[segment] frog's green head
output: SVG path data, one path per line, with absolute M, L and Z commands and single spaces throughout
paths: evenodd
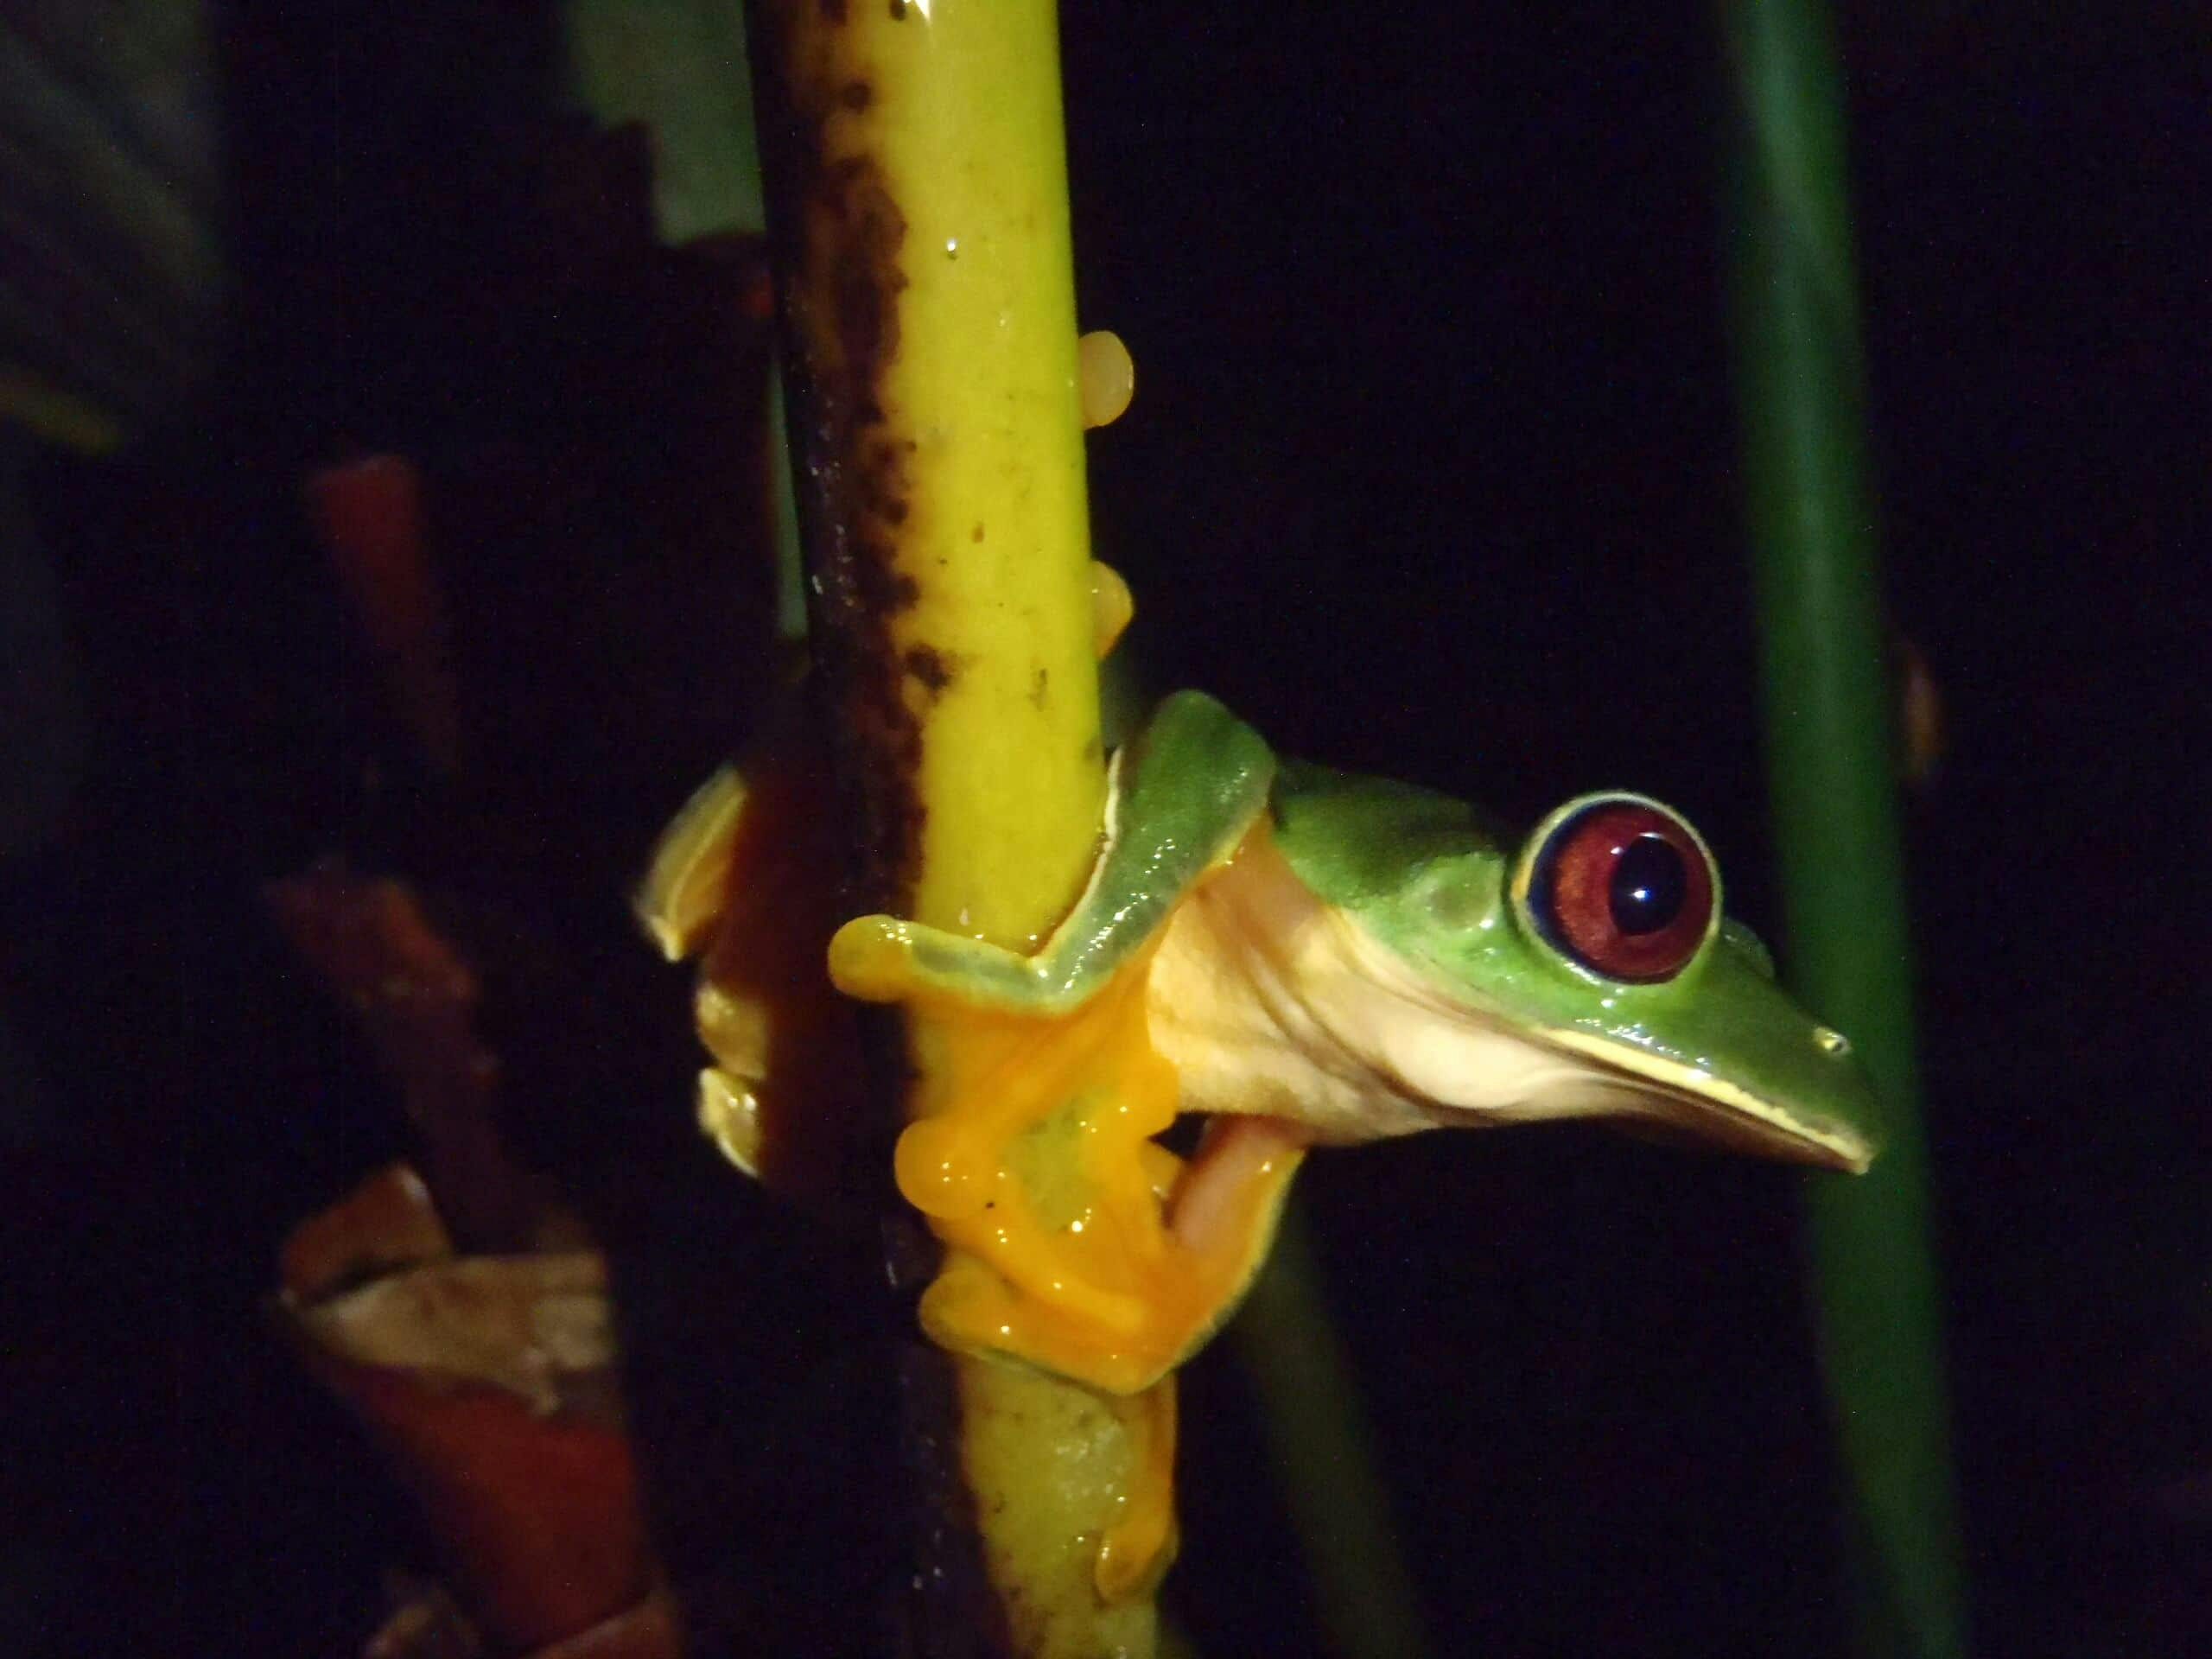
M 1554 810 L 1514 849 L 1467 821 L 1448 827 L 1399 798 L 1396 888 L 1387 899 L 1372 886 L 1358 918 L 1374 938 L 1419 969 L 1419 981 L 1518 1045 L 1493 1044 L 1500 1079 L 1462 1058 L 1452 1063 L 1465 1093 L 1439 1085 L 1421 1090 L 1440 1104 L 1479 1116 L 1613 1116 L 1711 1142 L 1845 1170 L 1864 1170 L 1874 1153 L 1879 1108 L 1846 1039 L 1805 1012 L 1776 983 L 1770 957 L 1753 933 L 1722 916 L 1719 874 L 1704 839 L 1675 811 L 1643 796 L 1610 792 L 1580 797 Z M 1463 810 L 1430 796 L 1434 809 Z

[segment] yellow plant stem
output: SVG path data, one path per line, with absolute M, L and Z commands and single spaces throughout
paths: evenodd
M 863 904 L 1025 950 L 1046 935 L 1077 896 L 1095 856 L 1104 795 L 1054 4 L 1040 0 L 754 0 L 751 34 L 790 360 L 792 423 L 817 659 L 843 742 Z M 1031 1659 L 1150 1656 L 1155 1642 L 1149 1585 L 1167 1551 L 1161 1462 L 1173 1450 L 1172 1395 L 1121 1401 L 1002 1363 L 954 1360 L 964 1481 L 1003 1630 L 983 1635 Z M 908 1052 L 924 1083 L 949 1060 L 946 1035 L 923 1009 L 909 1018 Z

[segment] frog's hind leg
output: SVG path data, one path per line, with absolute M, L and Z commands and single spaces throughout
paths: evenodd
M 1184 1247 L 1206 1257 L 1263 1257 L 1291 1178 L 1311 1143 L 1310 1134 L 1294 1121 L 1261 1116 L 1238 1116 L 1211 1119 L 1198 1152 L 1182 1171 L 1171 1192 L 1168 1220 L 1173 1236 Z M 1246 1242 L 1255 1231 L 1260 1234 L 1255 1251 Z
M 1267 1259 L 1295 1174 L 1311 1143 L 1310 1135 L 1295 1122 L 1262 1116 L 1214 1117 L 1197 1153 L 1184 1168 L 1169 1195 L 1166 1221 L 1173 1241 L 1185 1253 L 1192 1287 L 1190 1322 L 1178 1343 L 1179 1362 L 1202 1346 L 1239 1306 Z

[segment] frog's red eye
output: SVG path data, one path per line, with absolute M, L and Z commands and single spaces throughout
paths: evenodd
M 1706 853 L 1686 825 L 1666 811 L 1640 801 L 1600 801 L 1563 821 L 1549 834 L 1535 862 L 1529 892 L 1530 910 L 1552 943 L 1577 962 L 1611 979 L 1645 982 L 1669 979 L 1690 960 L 1708 933 L 1713 903 L 1713 881 Z

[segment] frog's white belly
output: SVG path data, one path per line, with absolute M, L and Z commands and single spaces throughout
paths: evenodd
M 1457 1123 L 1603 1116 L 1670 1116 L 1648 1084 L 1435 992 L 1348 917 L 1317 899 L 1273 849 L 1261 842 L 1202 885 L 1175 913 L 1153 968 L 1147 1001 L 1154 1044 L 1179 1069 L 1185 1111 L 1278 1116 L 1301 1122 L 1322 1142 L 1357 1142 Z

